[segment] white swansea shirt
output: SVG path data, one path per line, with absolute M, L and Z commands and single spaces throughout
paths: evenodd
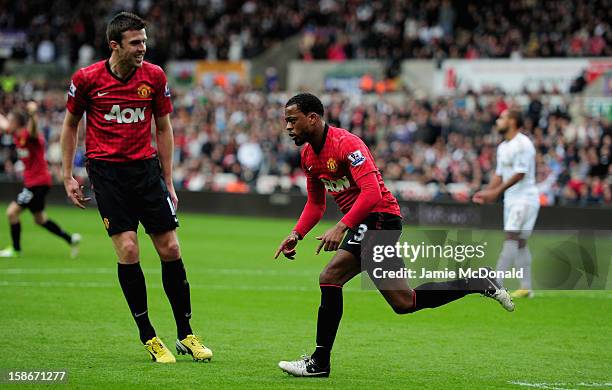
M 504 196 L 504 203 L 527 202 L 539 203 L 538 191 L 535 179 L 536 153 L 534 145 L 527 136 L 519 132 L 517 135 L 510 140 L 503 141 L 497 148 L 497 158 L 496 175 L 501 176 L 504 183 L 517 173 L 525 173 L 523 179 L 519 181 L 505 191 Z

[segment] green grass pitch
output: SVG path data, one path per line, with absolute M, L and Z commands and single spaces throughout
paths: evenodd
M 23 214 L 23 256 L 18 259 L 0 259 L 0 326 L 1 342 L 0 369 L 33 370 L 69 370 L 68 387 L 128 388 L 133 386 L 177 388 L 377 388 L 452 389 L 501 388 L 587 389 L 612 387 L 612 291 L 543 292 L 533 299 L 518 301 L 515 313 L 506 313 L 496 302 L 474 295 L 435 310 L 425 310 L 407 316 L 396 316 L 376 291 L 363 291 L 357 279 L 345 287 L 345 310 L 333 354 L 331 378 L 325 379 L 292 378 L 277 369 L 278 360 L 295 358 L 313 350 L 318 299 L 318 275 L 331 254 L 314 255 L 316 244 L 313 233 L 300 244 L 296 261 L 272 260 L 273 252 L 295 221 L 182 214 L 179 236 L 192 290 L 193 328 L 214 352 L 212 363 L 196 363 L 184 356 L 177 356 L 177 365 L 154 365 L 138 340 L 137 331 L 117 283 L 114 252 L 95 208 L 84 210 L 51 206 L 47 214 L 67 230 L 83 234 L 81 258 L 71 261 L 67 245 L 34 224 L 28 212 Z M 169 306 L 162 288 L 159 261 L 148 238 L 140 229 L 141 259 L 147 281 L 150 317 L 159 335 L 172 346 L 176 331 Z M 9 242 L 7 222 L 0 222 L 0 245 Z M 530 242 L 534 252 L 554 238 L 542 237 Z M 324 231 L 328 223 L 315 227 L 315 233 Z

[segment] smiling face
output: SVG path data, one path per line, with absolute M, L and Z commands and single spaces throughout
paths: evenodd
M 122 33 L 122 38 L 120 43 L 112 40 L 110 42 L 110 46 L 120 62 L 132 68 L 141 67 L 144 59 L 144 55 L 146 52 L 146 44 L 147 36 L 144 28 L 139 30 L 127 30 Z
M 285 108 L 285 113 L 286 129 L 289 135 L 296 145 L 300 146 L 309 141 L 312 127 L 319 116 L 315 113 L 308 113 L 307 115 L 300 111 L 296 103 Z

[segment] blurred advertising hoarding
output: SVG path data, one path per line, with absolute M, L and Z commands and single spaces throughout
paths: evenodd
M 489 88 L 499 88 L 508 93 L 515 93 L 544 90 L 551 92 L 556 91 L 563 93 L 569 92 L 571 84 L 580 76 L 584 77 L 587 83 L 595 81 L 603 74 L 612 68 L 612 58 L 597 59 L 579 58 L 553 58 L 551 59 L 491 59 L 469 60 L 448 60 L 443 62 L 440 71 L 436 74 L 434 82 L 434 94 L 444 95 L 470 90 L 479 91 Z
M 235 62 L 229 61 L 208 61 L 199 60 L 195 61 L 172 61 L 168 63 L 166 69 L 171 85 L 178 86 L 190 86 L 197 85 L 209 88 L 216 86 L 224 88 L 239 83 L 246 83 L 249 79 L 249 64 L 245 61 L 239 61 Z

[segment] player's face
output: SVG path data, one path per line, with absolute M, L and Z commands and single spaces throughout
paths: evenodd
M 117 53 L 122 63 L 128 64 L 133 67 L 141 67 L 144 59 L 144 55 L 146 51 L 146 42 L 147 38 L 145 29 L 139 30 L 130 30 L 123 32 L 121 45 L 117 45 Z
M 286 129 L 289 135 L 296 145 L 299 146 L 303 145 L 306 142 L 308 142 L 309 128 L 309 120 L 307 116 L 298 109 L 297 105 L 292 105 L 285 108 L 285 113 Z
M 496 127 L 497 131 L 501 134 L 505 134 L 508 130 L 510 126 L 510 122 L 508 110 L 504 110 L 499 117 L 496 122 Z

